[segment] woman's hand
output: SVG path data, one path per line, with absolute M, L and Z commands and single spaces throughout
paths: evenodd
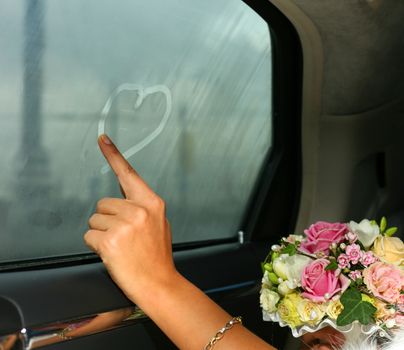
M 89 220 L 90 229 L 85 235 L 85 243 L 100 256 L 113 279 L 123 291 L 132 301 L 139 303 L 141 298 L 148 297 L 146 291 L 153 291 L 161 285 L 168 284 L 178 275 L 174 266 L 172 256 L 170 227 L 165 215 L 165 205 L 162 199 L 154 193 L 124 158 L 116 147 L 106 135 L 102 135 L 98 140 L 100 149 L 115 173 L 126 199 L 106 198 L 100 200 L 97 205 L 96 212 Z
M 129 298 L 139 306 L 180 349 L 195 350 L 203 348 L 216 333 L 230 320 L 231 316 L 210 299 L 205 294 L 176 271 L 172 257 L 170 228 L 165 215 L 164 203 L 147 185 L 132 168 L 106 136 L 102 135 L 99 140 L 101 150 L 118 178 L 126 199 L 117 199 L 107 198 L 99 201 L 96 212 L 89 220 L 90 229 L 85 236 L 85 241 L 102 259 L 113 279 Z M 217 349 L 245 349 L 270 350 L 274 349 L 240 325 L 235 325 L 217 345 Z

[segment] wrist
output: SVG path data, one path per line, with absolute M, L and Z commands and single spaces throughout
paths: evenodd
M 165 273 L 157 278 L 149 279 L 143 281 L 133 280 L 128 290 L 124 291 L 127 297 L 143 310 L 147 315 L 151 305 L 164 305 L 164 300 L 167 300 L 177 290 L 190 283 L 190 282 L 183 277 L 177 270 L 173 269 L 173 271 Z

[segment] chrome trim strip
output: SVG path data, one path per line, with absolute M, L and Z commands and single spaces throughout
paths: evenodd
M 33 328 L 23 328 L 18 332 L 8 335 L 0 336 L 0 350 L 9 350 L 13 349 L 24 350 L 38 349 L 44 346 L 59 343 L 108 330 L 135 323 L 140 320 L 148 318 L 140 308 L 134 306 L 78 318 L 73 320 L 62 321 Z M 206 294 L 210 294 L 253 286 L 257 282 L 252 280 L 216 288 L 209 289 L 204 291 Z
M 13 349 L 28 350 L 40 348 L 47 345 L 64 342 L 65 341 L 101 332 L 134 323 L 141 319 L 146 319 L 147 317 L 139 307 L 130 307 L 102 313 L 63 322 L 58 322 L 39 327 L 27 329 L 23 328 L 20 332 L 0 337 L 0 350 L 9 350 Z

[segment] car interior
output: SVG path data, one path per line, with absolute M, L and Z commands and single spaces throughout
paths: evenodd
M 263 0 L 184 1 L 180 0 L 3 0 L 0 4 L 0 157 L 2 164 L 0 176 L 0 350 L 176 349 L 175 345 L 115 285 L 98 257 L 88 249 L 82 239 L 97 201 L 103 197 L 121 196 L 119 186 L 97 147 L 97 136 L 107 132 L 150 186 L 165 200 L 173 234 L 174 261 L 179 271 L 231 314 L 243 316 L 245 326 L 278 349 L 300 349 L 300 340 L 293 338 L 288 329 L 262 319 L 259 298 L 262 277 L 261 264 L 271 246 L 288 233 L 302 233 L 310 224 L 319 220 L 345 222 L 386 217 L 390 226 L 398 226 L 398 236 L 404 238 L 404 137 L 404 43 L 403 30 L 404 2 L 392 0 Z

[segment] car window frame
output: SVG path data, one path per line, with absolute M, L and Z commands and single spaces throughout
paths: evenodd
M 300 152 L 301 74 L 302 54 L 299 39 L 293 26 L 281 12 L 271 3 L 257 0 L 246 0 L 245 2 L 267 21 L 271 21 L 274 60 L 280 69 L 273 78 L 274 90 L 274 120 L 278 133 L 274 140 L 274 152 L 269 155 L 249 204 L 249 209 L 245 214 L 243 226 L 248 236 L 245 242 L 210 242 L 205 246 L 184 247 L 174 252 L 174 259 L 181 273 L 205 291 L 223 289 L 226 283 L 232 285 L 253 280 L 257 285 L 248 291 L 232 289 L 221 295 L 210 294 L 213 298 L 227 308 L 230 299 L 242 308 L 244 299 L 238 299 L 234 296 L 252 295 L 254 306 L 261 277 L 259 265 L 267 251 L 268 245 L 295 224 L 300 192 L 301 175 Z M 0 266 L 0 294 L 13 301 L 20 311 L 22 326 L 42 325 L 45 321 L 56 321 L 82 315 L 83 310 L 88 313 L 106 311 L 131 304 L 109 277 L 99 258 L 94 254 L 86 254 L 82 256 L 66 257 L 57 260 L 28 262 L 25 266 Z M 273 324 L 265 324 L 261 321 L 259 307 L 254 314 L 253 322 L 258 328 L 250 328 L 251 321 L 246 316 L 246 326 L 264 339 L 281 348 L 286 331 Z M 89 348 L 85 346 L 91 341 L 93 345 L 113 336 L 114 332 L 105 332 L 95 336 L 87 337 L 63 343 L 59 348 L 66 349 Z M 123 343 L 125 339 L 118 334 L 115 338 Z M 66 285 L 74 287 L 66 289 Z M 132 328 L 127 328 L 130 334 Z
M 291 231 L 295 226 L 299 206 L 302 174 L 300 124 L 302 77 L 302 50 L 297 32 L 285 16 L 274 6 L 269 1 L 263 3 L 257 0 L 241 0 L 267 22 L 270 35 L 272 50 L 272 95 L 267 97 L 272 100 L 273 136 L 272 148 L 263 164 L 262 168 L 247 204 L 240 226 L 243 241 L 248 242 L 274 240 L 273 232 Z M 0 264 L 0 271 L 8 271 L 31 270 L 38 268 L 71 266 L 99 262 L 98 256 L 91 252 L 7 262 Z M 173 244 L 173 251 L 182 251 L 237 242 L 241 237 L 236 236 L 230 238 L 205 240 Z

